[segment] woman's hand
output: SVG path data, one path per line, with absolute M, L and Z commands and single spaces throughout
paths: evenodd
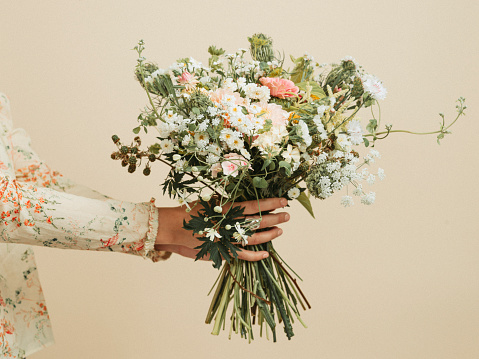
M 183 220 L 189 221 L 191 215 L 197 214 L 199 203 L 188 214 L 185 210 L 186 206 L 174 207 L 159 207 L 159 226 L 155 249 L 165 251 L 176 253 L 189 258 L 195 258 L 199 250 L 193 248 L 200 246 L 202 242 L 197 239 L 190 231 L 183 229 Z M 282 234 L 282 230 L 275 226 L 288 221 L 290 217 L 288 213 L 284 212 L 278 213 L 270 213 L 263 215 L 259 228 L 269 228 L 269 230 L 256 233 L 248 239 L 248 244 L 253 245 L 264 243 L 272 240 Z M 259 205 L 257 200 L 242 202 L 238 205 L 245 207 L 244 214 L 253 218 L 258 217 L 259 209 L 263 212 L 270 212 L 287 205 L 287 200 L 284 198 L 259 199 Z M 238 258 L 249 261 L 257 261 L 265 258 L 269 255 L 267 251 L 253 251 L 242 249 L 238 254 Z

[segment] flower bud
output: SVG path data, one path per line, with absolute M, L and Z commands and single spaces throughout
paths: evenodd
M 222 207 L 220 206 L 215 206 L 214 209 L 215 212 L 218 213 L 222 213 Z
M 119 142 L 120 140 L 118 136 L 117 135 L 113 135 L 112 138 L 112 139 L 115 144 Z
M 191 168 L 192 172 L 198 172 L 198 168 L 195 166 L 194 166 Z
M 201 194 L 201 199 L 206 202 L 208 202 L 211 198 L 211 194 L 203 194 L 202 196 Z
M 231 225 L 227 224 L 225 227 L 226 230 L 230 230 L 232 228 Z
M 177 154 L 173 155 L 173 160 L 176 161 L 180 160 L 181 159 L 181 155 Z
M 199 181 L 203 181 L 205 179 L 201 176 L 199 176 L 197 177 Z

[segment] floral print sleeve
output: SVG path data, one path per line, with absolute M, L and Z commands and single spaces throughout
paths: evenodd
M 11 177 L 3 175 L 0 179 L 0 207 L 1 211 L 0 238 L 5 242 L 44 246 L 67 249 L 99 250 L 121 252 L 137 254 L 147 257 L 151 257 L 158 227 L 157 210 L 153 203 L 132 203 L 109 199 L 105 201 L 78 196 L 26 183 L 22 183 Z

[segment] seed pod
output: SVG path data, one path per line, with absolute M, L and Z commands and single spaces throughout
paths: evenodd
M 133 153 L 134 154 L 138 152 L 138 147 L 133 147 L 130 149 L 131 153 Z
M 136 164 L 137 160 L 137 158 L 133 156 L 130 156 L 128 162 L 131 164 Z
M 136 165 L 134 164 L 130 164 L 128 168 L 128 172 L 131 173 L 135 172 L 136 168 Z
M 143 174 L 146 176 L 150 175 L 151 171 L 152 170 L 148 167 L 145 167 L 143 171 Z
M 120 150 L 120 152 L 124 154 L 128 153 L 129 150 L 127 146 L 122 146 Z
M 123 159 L 121 163 L 122 166 L 125 167 L 128 165 L 128 158 L 123 158 Z
M 115 144 L 119 142 L 120 140 L 118 136 L 117 135 L 113 135 L 112 138 L 112 139 Z
M 154 162 L 156 159 L 156 155 L 154 154 L 150 154 L 148 157 L 148 158 L 150 162 Z
M 111 159 L 116 160 L 119 158 L 119 154 L 117 152 L 113 152 L 111 155 Z
M 313 143 L 316 144 L 317 144 L 321 143 L 322 139 L 321 140 L 321 136 L 320 134 L 316 134 L 312 136 Z

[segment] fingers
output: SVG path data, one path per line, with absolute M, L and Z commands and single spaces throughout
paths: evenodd
M 282 213 L 278 213 L 270 214 L 262 216 L 262 218 L 260 224 L 258 228 L 266 228 L 274 226 L 289 221 L 290 217 L 289 213 L 284 212 L 280 212 Z M 247 218 L 261 218 L 258 216 L 252 216 Z
M 243 249 L 242 251 L 238 252 L 238 258 L 243 260 L 250 261 L 258 261 L 267 258 L 269 255 L 269 253 L 265 251 L 255 251 L 245 250 Z
M 244 213 L 245 215 L 250 214 L 255 214 L 261 212 L 272 211 L 276 209 L 285 207 L 288 203 L 287 199 L 283 198 L 270 198 L 268 199 L 261 199 L 258 201 L 254 200 L 242 202 L 235 205 L 241 206 L 245 208 Z M 224 213 L 230 208 L 226 205 L 223 209 Z
M 270 241 L 278 237 L 283 233 L 282 229 L 281 229 L 277 227 L 274 227 L 270 229 L 271 230 L 261 232 L 257 232 L 248 239 L 248 244 L 251 245 L 255 245 L 265 243 Z

